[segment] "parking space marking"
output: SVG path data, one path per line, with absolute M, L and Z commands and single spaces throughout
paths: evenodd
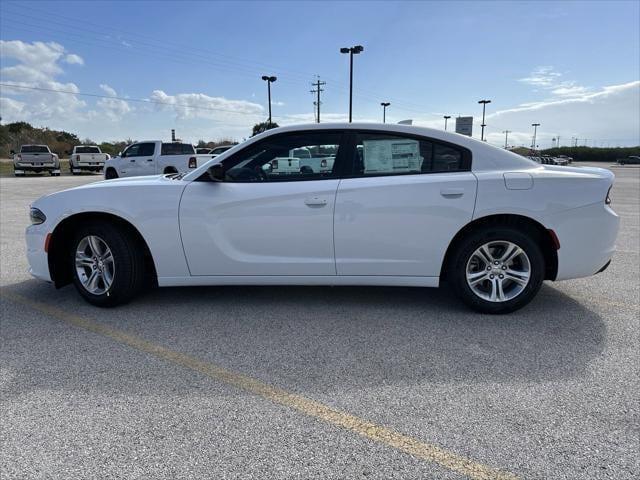
M 153 343 L 135 335 L 111 327 L 42 302 L 35 301 L 2 288 L 2 297 L 40 312 L 69 324 L 114 340 L 119 343 L 149 354 L 161 359 L 197 372 L 213 379 L 238 388 L 287 407 L 293 408 L 308 416 L 350 431 L 423 460 L 434 463 L 475 480 L 514 480 L 519 478 L 514 474 L 479 463 L 436 445 L 423 442 L 388 428 L 335 409 L 321 403 L 270 385 L 256 379 L 198 359 Z

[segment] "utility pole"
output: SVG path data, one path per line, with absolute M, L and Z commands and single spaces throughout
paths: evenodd
M 444 115 L 443 117 L 445 121 L 444 128 L 445 131 L 447 131 L 447 125 L 448 119 L 452 118 L 451 117 L 450 115 Z
M 318 75 L 317 81 L 311 85 L 317 88 L 310 90 L 310 93 L 314 93 L 317 94 L 317 100 L 313 103 L 316 107 L 316 123 L 320 123 L 320 107 L 321 103 L 320 96 L 321 92 L 325 90 L 320 88 L 327 83 L 323 81 L 320 81 L 320 77 Z
M 272 123 L 271 100 L 271 96 L 270 85 L 277 80 L 277 76 L 271 76 L 263 75 L 265 76 L 261 76 L 262 80 L 266 81 L 268 85 L 268 106 L 269 116 L 268 120 L 269 126 L 270 128 Z
M 508 147 L 508 134 L 512 132 L 508 130 L 506 130 L 502 132 L 505 133 L 505 144 L 504 148 L 507 149 Z
M 383 108 L 383 123 L 386 123 L 386 109 L 389 105 L 390 107 L 390 102 L 381 102 L 380 104 Z
M 533 141 L 532 144 L 532 149 L 535 150 L 536 150 L 536 141 L 537 131 L 537 127 L 541 125 L 540 123 L 534 123 L 530 125 L 534 127 Z
M 485 112 L 486 104 L 491 103 L 491 100 L 485 99 L 478 101 L 478 103 L 483 105 L 482 123 L 481 126 L 481 141 L 485 141 L 484 136 L 484 130 L 486 125 L 485 122 Z
M 348 47 L 344 47 L 340 49 L 340 53 L 350 55 L 350 76 L 349 99 L 349 123 L 353 122 L 352 121 L 352 108 L 353 86 L 353 54 L 359 54 L 365 49 L 360 45 L 355 45 L 357 46 L 346 48 Z

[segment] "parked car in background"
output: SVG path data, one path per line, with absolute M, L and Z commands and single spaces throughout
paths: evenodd
M 234 147 L 236 145 L 224 145 L 213 148 L 209 153 L 215 156 L 219 155 Z
M 629 156 L 629 157 L 617 160 L 617 163 L 621 165 L 630 164 L 640 164 L 640 156 Z
M 507 313 L 522 307 L 534 298 L 543 281 L 586 277 L 606 270 L 614 253 L 620 217 L 612 210 L 609 194 L 615 175 L 602 168 L 543 166 L 513 153 L 455 133 L 404 125 L 359 123 L 286 126 L 269 130 L 184 174 L 98 182 L 41 197 L 31 205 L 32 225 L 26 230 L 27 254 L 32 274 L 59 287 L 72 282 L 87 301 L 98 306 L 112 306 L 131 300 L 148 282 L 163 286 L 232 285 L 343 285 L 437 287 L 443 283 L 474 309 L 487 313 Z M 273 173 L 269 167 L 275 160 L 291 158 L 288 153 L 298 148 L 336 152 L 332 170 L 317 172 L 299 168 Z M 388 302 L 394 303 L 393 292 L 385 291 Z
M 185 172 L 197 168 L 201 164 L 212 158 L 211 154 L 203 155 L 197 155 L 193 145 L 185 143 L 173 142 L 167 143 L 156 140 L 138 142 L 128 146 L 125 150 L 118 155 L 105 161 L 104 170 L 104 175 L 106 179 L 125 177 Z
M 94 145 L 80 145 L 74 147 L 72 151 L 68 152 L 69 156 L 69 167 L 72 174 L 76 175 L 84 171 L 95 172 L 103 171 L 105 161 L 112 157 L 108 154 L 102 153 L 99 147 Z
M 212 150 L 211 148 L 199 147 L 197 148 L 196 149 L 196 153 L 199 154 L 210 154 Z
M 49 172 L 51 176 L 60 176 L 60 164 L 58 155 L 52 152 L 47 145 L 22 145 L 18 154 L 12 150 L 14 171 L 15 176 L 23 176 L 28 172 L 40 173 L 41 172 Z

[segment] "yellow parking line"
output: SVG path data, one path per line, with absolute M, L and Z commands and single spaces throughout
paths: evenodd
M 380 425 L 375 424 L 332 408 L 321 403 L 267 384 L 255 379 L 197 359 L 186 354 L 171 350 L 120 330 L 115 329 L 97 322 L 68 312 L 48 304 L 31 300 L 23 296 L 3 289 L 2 297 L 31 308 L 75 326 L 109 338 L 135 349 L 152 355 L 158 358 L 181 366 L 288 407 L 332 425 L 340 427 L 423 460 L 434 463 L 475 480 L 513 480 L 518 478 L 513 474 L 484 465 L 433 444 L 425 443 Z

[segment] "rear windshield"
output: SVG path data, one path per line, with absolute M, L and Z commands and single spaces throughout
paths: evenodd
M 189 144 L 177 143 L 162 143 L 161 155 L 174 155 L 193 154 L 195 153 L 193 145 Z
M 90 153 L 101 153 L 100 149 L 97 147 L 76 147 L 75 152 L 79 154 Z
M 49 153 L 49 150 L 47 146 L 35 145 L 29 145 L 27 146 L 22 146 L 21 148 L 21 152 L 24 153 Z

